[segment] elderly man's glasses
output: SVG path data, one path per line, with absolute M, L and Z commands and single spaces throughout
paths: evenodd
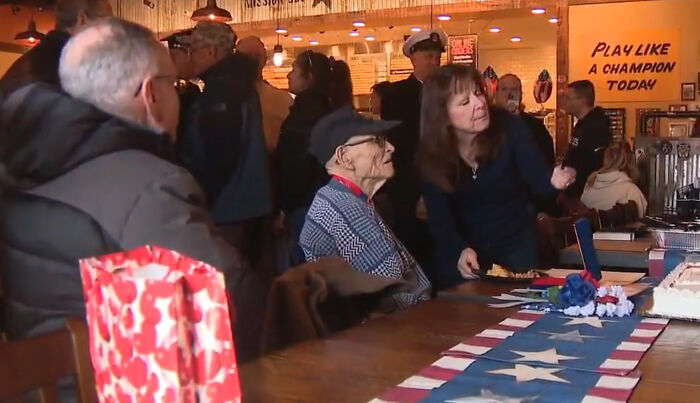
M 153 80 L 162 79 L 171 79 L 173 87 L 176 88 L 178 87 L 178 82 L 177 78 L 173 75 L 156 75 L 151 77 Z M 133 96 L 135 99 L 140 94 L 143 87 L 143 81 L 141 81 L 138 86 Z
M 359 145 L 373 142 L 377 144 L 380 148 L 384 148 L 385 147 L 388 140 L 386 135 L 376 135 L 366 139 L 353 143 L 343 145 L 346 147 L 358 146 Z

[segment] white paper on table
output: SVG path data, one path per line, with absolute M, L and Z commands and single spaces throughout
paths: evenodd
M 644 277 L 644 273 L 634 272 L 623 272 L 601 271 L 602 277 L 600 283 L 603 285 L 627 285 L 635 283 Z M 570 274 L 580 273 L 581 269 L 551 269 L 546 271 L 547 274 L 552 277 L 563 278 Z

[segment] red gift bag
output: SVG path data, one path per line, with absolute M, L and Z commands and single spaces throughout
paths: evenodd
M 229 310 L 223 275 L 210 265 L 192 259 L 173 251 L 153 246 L 145 246 L 134 250 L 80 260 L 80 267 L 85 298 L 90 339 L 90 352 L 94 370 L 99 401 L 103 403 L 146 402 L 240 402 L 240 391 Z

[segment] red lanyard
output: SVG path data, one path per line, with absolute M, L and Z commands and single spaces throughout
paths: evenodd
M 367 203 L 372 204 L 371 200 L 364 192 L 360 187 L 351 181 L 343 177 L 336 175 L 332 175 L 332 179 L 346 186 L 352 193 L 361 198 L 366 199 Z

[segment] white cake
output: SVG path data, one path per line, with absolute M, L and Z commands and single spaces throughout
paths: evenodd
M 653 291 L 653 307 L 650 312 L 652 314 L 678 318 L 696 319 L 700 321 L 700 263 L 680 263 Z

